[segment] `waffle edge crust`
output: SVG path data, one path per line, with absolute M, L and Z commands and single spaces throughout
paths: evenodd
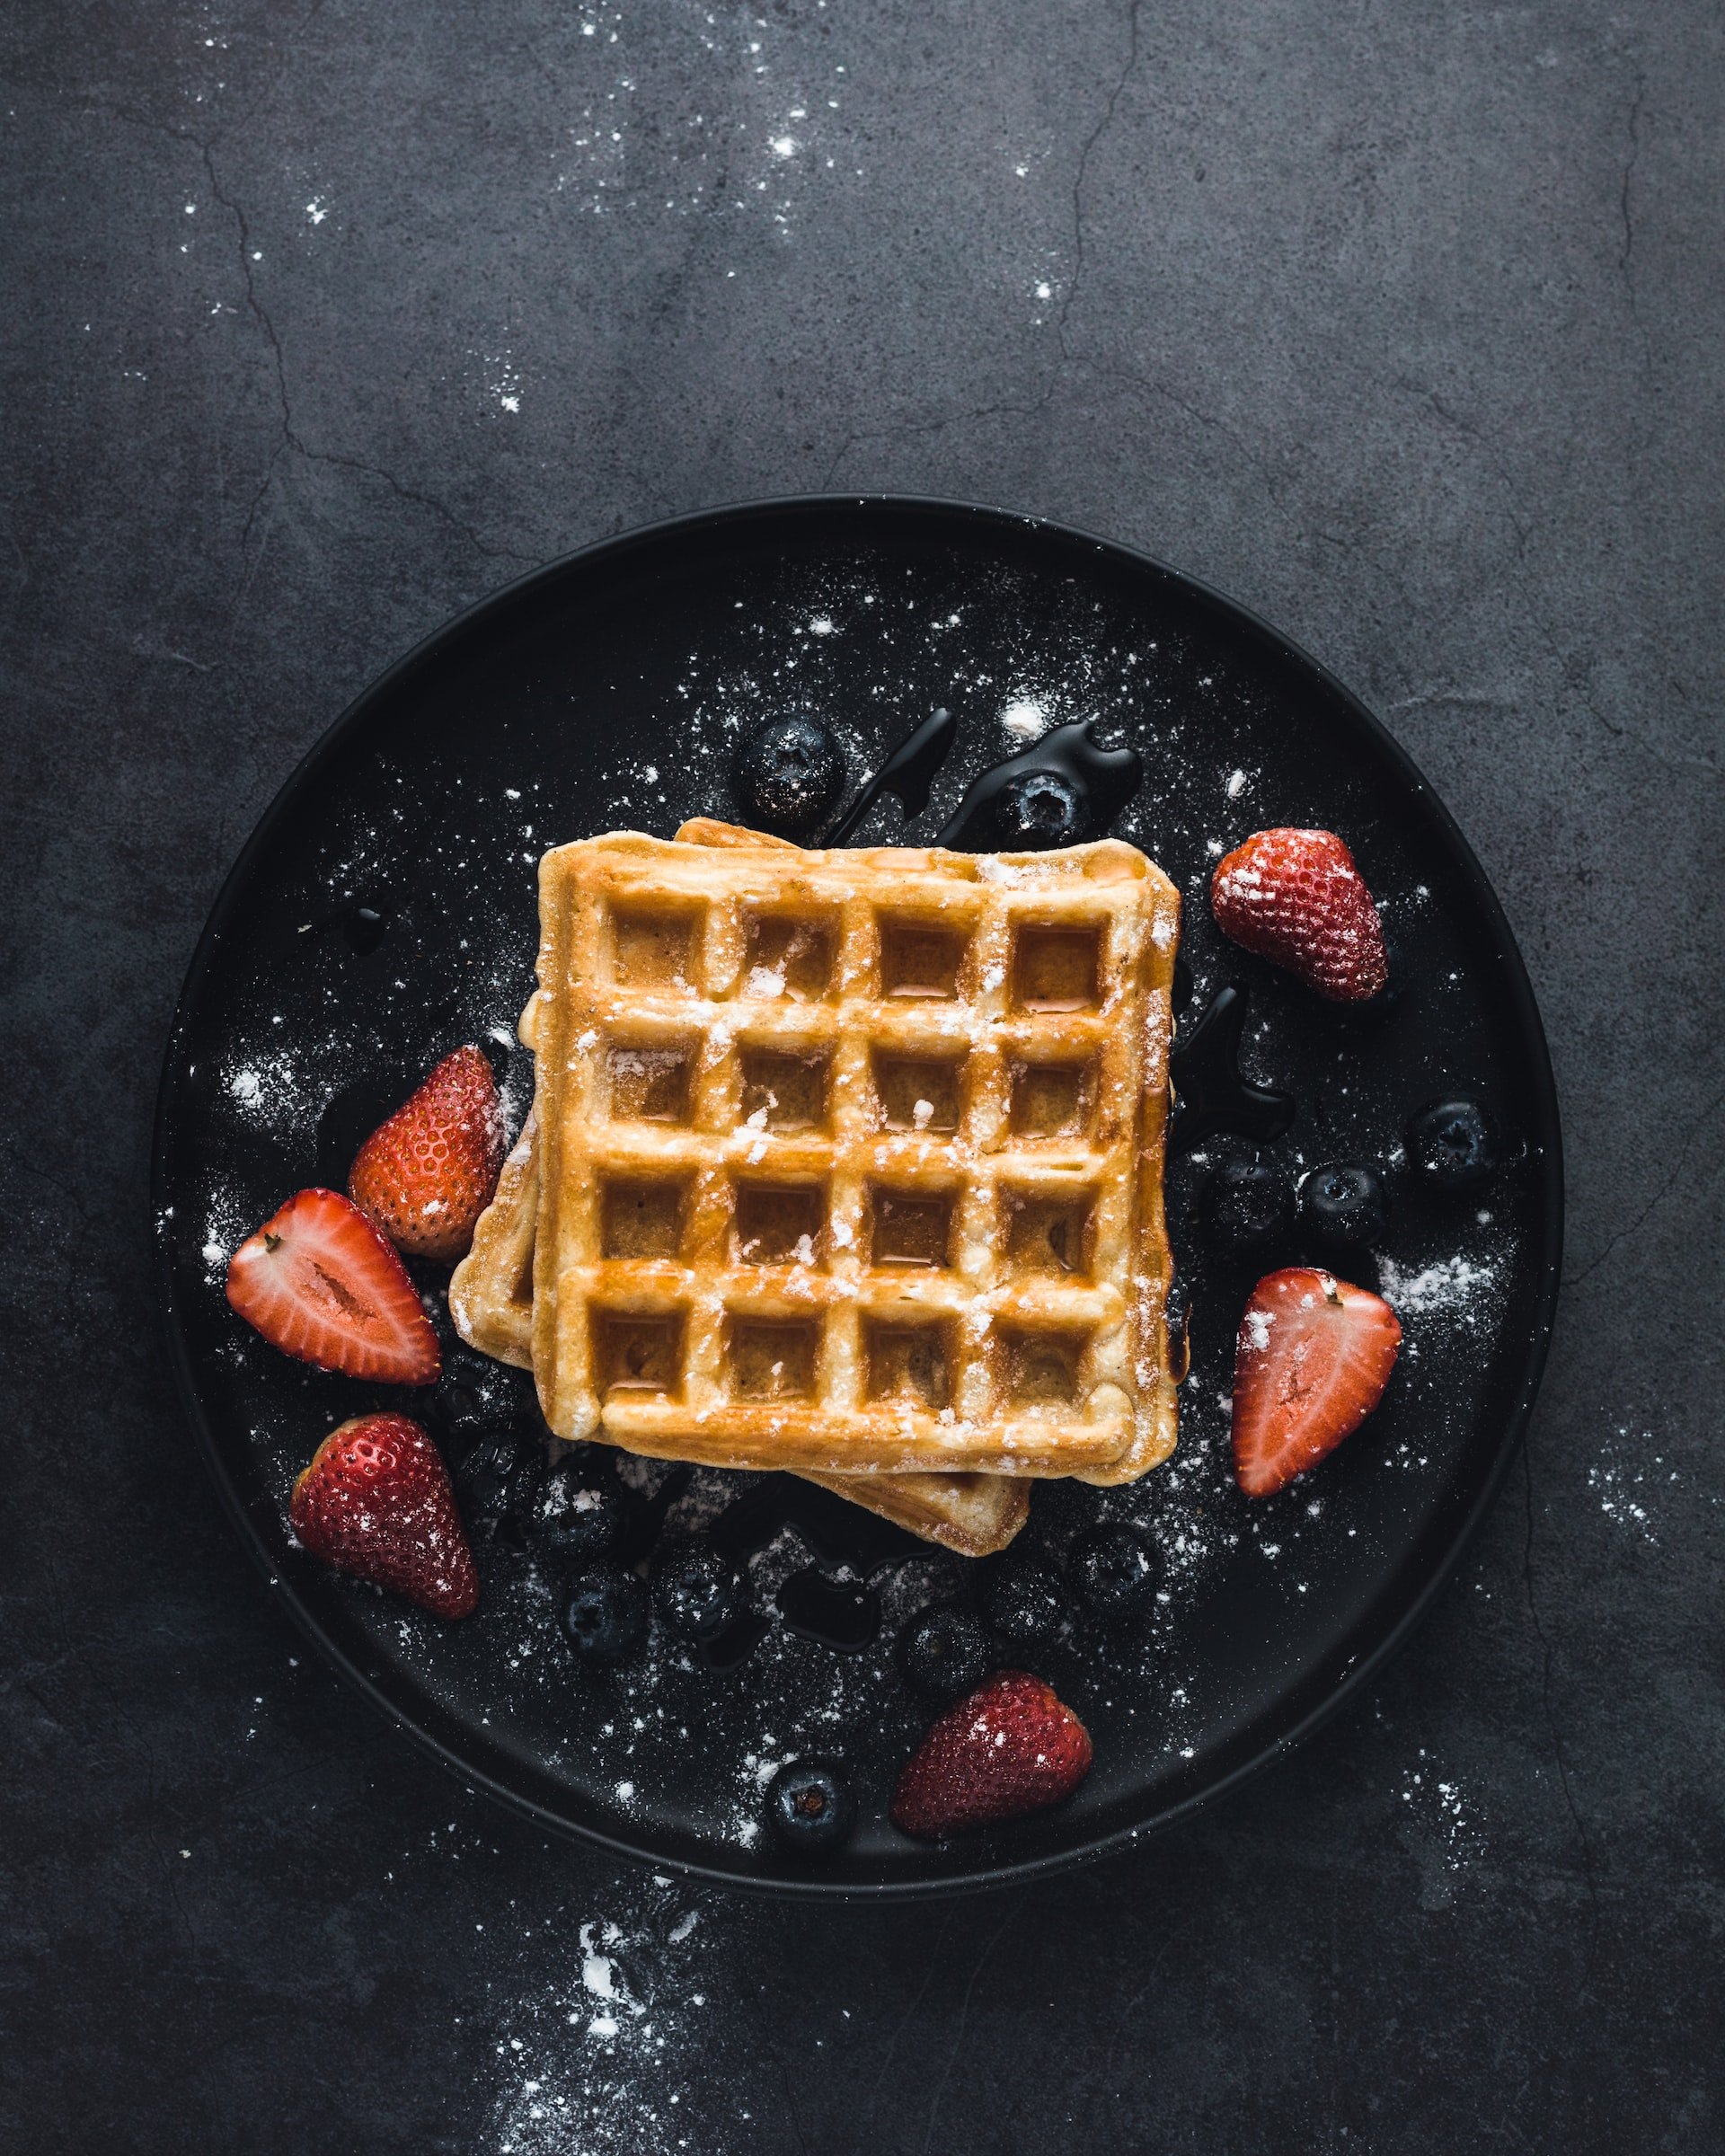
M 513 1161 L 518 1308 L 531 1241 L 531 1361 L 549 1427 L 564 1439 L 602 1438 L 644 1455 L 836 1478 L 954 1475 L 1135 1480 L 1172 1451 L 1177 1411 L 1164 1308 L 1170 1269 L 1162 1189 L 1178 893 L 1144 854 L 1117 840 L 1043 854 L 979 856 L 916 848 L 803 852 L 768 843 L 714 843 L 614 834 L 553 850 L 541 861 L 538 988 L 523 1021 L 537 1058 L 535 1133 Z M 524 1236 L 518 1186 L 529 1164 L 537 1181 L 537 1215 Z M 464 1273 L 487 1265 L 489 1215 Z

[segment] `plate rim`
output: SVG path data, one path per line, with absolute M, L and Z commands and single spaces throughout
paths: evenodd
M 1500 899 L 1460 826 L 1403 746 L 1351 689 L 1297 641 L 1227 593 L 1139 546 L 1052 518 L 954 498 L 890 492 L 818 491 L 747 499 L 636 525 L 567 552 L 495 587 L 441 622 L 361 687 L 283 776 L 222 880 L 192 952 L 169 1026 L 153 1117 L 149 1193 L 157 1308 L 176 1391 L 221 1502 L 246 1550 L 310 1644 L 384 1719 L 460 1780 L 545 1831 L 625 1860 L 721 1886 L 787 1899 L 833 1902 L 923 1901 L 1027 1883 L 1101 1860 L 1173 1828 L 1237 1792 L 1317 1732 L 1402 1649 L 1458 1567 L 1522 1446 L 1547 1361 L 1561 1289 L 1564 1208 L 1562 1127 L 1550 1050 L 1528 971 Z M 199 1390 L 180 1318 L 172 1243 L 169 1160 L 182 1047 L 190 1015 L 255 864 L 305 784 L 364 720 L 374 702 L 396 687 L 451 637 L 581 566 L 706 528 L 845 508 L 869 515 L 909 515 L 1030 529 L 1126 560 L 1240 621 L 1310 674 L 1419 796 L 1495 938 L 1502 985 L 1527 1054 L 1541 1169 L 1539 1225 L 1544 1257 L 1535 1318 L 1492 1461 L 1446 1545 L 1398 1618 L 1292 1726 L 1267 1740 L 1209 1785 L 1133 1825 L 1112 1826 L 1084 1842 L 946 1877 L 836 1881 L 811 1873 L 766 1877 L 676 1855 L 559 1813 L 473 1762 L 408 1713 L 323 1626 L 295 1587 L 283 1579 L 228 1470 Z

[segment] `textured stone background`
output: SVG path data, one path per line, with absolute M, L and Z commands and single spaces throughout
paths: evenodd
M 1721 1938 L 1720 1358 L 1720 830 L 1721 13 L 1706 0 L 1645 4 L 1086 0 L 329 0 L 308 6 L 17 0 L 0 17 L 4 111 L 4 1703 L 0 2075 L 19 2148 L 67 2150 L 984 2152 L 1718 2149 Z M 466 1798 L 304 1657 L 218 1513 L 171 1397 L 155 1338 L 145 1214 L 151 1092 L 179 980 L 226 863 L 302 749 L 386 660 L 515 570 L 648 518 L 740 497 L 844 484 L 997 499 L 1136 541 L 1238 595 L 1322 656 L 1390 721 L 1451 803 L 1503 894 L 1543 999 L 1567 1114 L 1570 1286 L 1529 1452 L 1449 1594 L 1371 1701 L 1199 1825 L 1119 1862 L 1005 1899 L 833 1914 L 652 1888 Z M 614 1920 L 657 2007 L 606 2047 L 585 2035 L 579 1925 Z

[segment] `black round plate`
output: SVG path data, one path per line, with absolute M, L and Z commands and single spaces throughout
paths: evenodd
M 668 1867 L 798 1892 L 918 1894 L 1054 1869 L 1168 1823 L 1233 1786 L 1307 1731 L 1391 1652 L 1432 1595 L 1491 1496 L 1531 1407 L 1552 1318 L 1561 1234 L 1560 1134 L 1535 1003 L 1505 920 L 1465 841 L 1403 754 L 1344 687 L 1241 607 L 1139 553 L 1046 524 L 928 500 L 812 499 L 703 515 L 600 544 L 530 576 L 472 609 L 385 675 L 332 728 L 281 791 L 228 879 L 195 957 L 175 1021 L 161 1094 L 155 1172 L 162 1286 L 173 1362 L 206 1455 L 243 1536 L 305 1630 L 382 1710 L 463 1776 L 544 1823 Z M 960 739 L 916 833 L 936 831 L 975 773 L 1024 746 L 1002 722 L 1091 717 L 1144 752 L 1146 786 L 1117 828 L 1159 860 L 1186 897 L 1184 1037 L 1222 987 L 1248 992 L 1243 1058 L 1251 1078 L 1292 1097 L 1292 1127 L 1261 1152 L 1285 1175 L 1336 1158 L 1384 1165 L 1393 1208 L 1380 1247 L 1337 1265 L 1400 1306 L 1407 1347 L 1381 1409 L 1318 1471 L 1277 1498 L 1249 1505 L 1229 1474 L 1226 1403 L 1240 1302 L 1258 1270 L 1318 1256 L 1295 1232 L 1243 1266 L 1206 1246 L 1201 1181 L 1243 1139 L 1190 1123 L 1170 1163 L 1171 1222 L 1191 1312 L 1192 1365 L 1176 1460 L 1130 1490 L 1039 1484 L 1028 1534 L 1054 1559 L 1098 1515 L 1140 1522 L 1163 1552 L 1163 1593 L 1147 1626 L 1114 1633 L 1082 1619 L 1035 1664 L 1084 1716 L 1096 1766 L 1071 1803 L 1000 1831 L 931 1847 L 897 1834 L 885 1816 L 892 1781 L 931 1710 L 904 1688 L 891 1648 L 897 1625 L 923 1601 L 975 1593 L 976 1568 L 867 1531 L 855 1507 L 801 1508 L 790 1481 L 630 1469 L 622 1482 L 643 1538 L 671 1498 L 670 1527 L 712 1524 L 740 1555 L 761 1623 L 752 1651 L 721 1669 L 656 1631 L 643 1660 L 608 1679 L 579 1672 L 557 1640 L 555 1576 L 479 1479 L 480 1613 L 447 1625 L 308 1561 L 285 1525 L 290 1480 L 334 1423 L 385 1396 L 286 1361 L 232 1317 L 222 1294 L 227 1253 L 297 1187 L 342 1180 L 356 1142 L 442 1053 L 470 1038 L 491 1047 L 518 1120 L 532 1082 L 512 1027 L 532 982 L 538 856 L 548 844 L 622 826 L 669 835 L 688 814 L 726 814 L 735 742 L 767 714 L 813 711 L 841 731 L 856 780 L 936 703 L 959 714 Z M 1331 826 L 1346 835 L 1383 910 L 1396 961 L 1392 993 L 1359 1012 L 1329 1006 L 1216 936 L 1205 894 L 1221 848 L 1269 824 Z M 528 1474 L 538 1448 L 529 1380 L 457 1348 L 435 1394 L 412 1399 L 456 1462 L 500 1439 Z M 783 1855 L 762 1826 L 761 1789 L 777 1761 L 816 1752 L 845 1762 L 862 1814 L 849 1846 L 822 1867 Z M 1397 1153 L 1408 1113 L 1449 1092 L 1486 1101 L 1513 1157 L 1485 1188 L 1446 1197 L 1414 1188 Z M 899 810 L 887 805 L 861 835 L 889 835 Z

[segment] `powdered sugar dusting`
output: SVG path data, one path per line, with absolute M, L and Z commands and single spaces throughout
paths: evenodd
M 1002 710 L 1000 722 L 1004 732 L 1021 740 L 1031 741 L 1039 738 L 1048 726 L 1048 711 L 1044 702 L 1033 696 L 1020 696 L 1012 700 Z
M 1420 1905 L 1429 1909 L 1446 1907 L 1455 1900 L 1458 1878 L 1483 1852 L 1483 1838 L 1473 1807 L 1460 1780 L 1438 1767 L 1424 1746 L 1420 1748 L 1415 1764 L 1405 1772 L 1396 1797 L 1399 1834 L 1420 1869 Z
M 1620 1426 L 1602 1448 L 1599 1460 L 1588 1470 L 1588 1483 L 1605 1516 L 1632 1539 L 1649 1546 L 1658 1547 L 1656 1507 L 1659 1498 L 1681 1480 L 1679 1470 L 1670 1464 L 1662 1452 L 1652 1452 L 1653 1434 L 1650 1431 L 1634 1432 L 1627 1426 Z
M 700 1913 L 662 1876 L 648 1885 L 620 1886 L 613 1899 L 618 1913 L 579 1922 L 576 1947 L 547 1979 L 510 2009 L 493 2044 L 494 2092 L 481 2145 L 489 2156 L 675 2156 L 677 2152 L 713 2149 L 709 2121 L 694 2117 L 694 2069 L 710 2070 L 712 2028 L 695 1937 Z
M 1417 1271 L 1405 1270 L 1391 1259 L 1383 1259 L 1380 1269 L 1384 1295 L 1401 1318 L 1439 1312 L 1472 1327 L 1482 1321 L 1498 1282 L 1498 1268 L 1491 1260 L 1453 1255 L 1428 1264 Z

